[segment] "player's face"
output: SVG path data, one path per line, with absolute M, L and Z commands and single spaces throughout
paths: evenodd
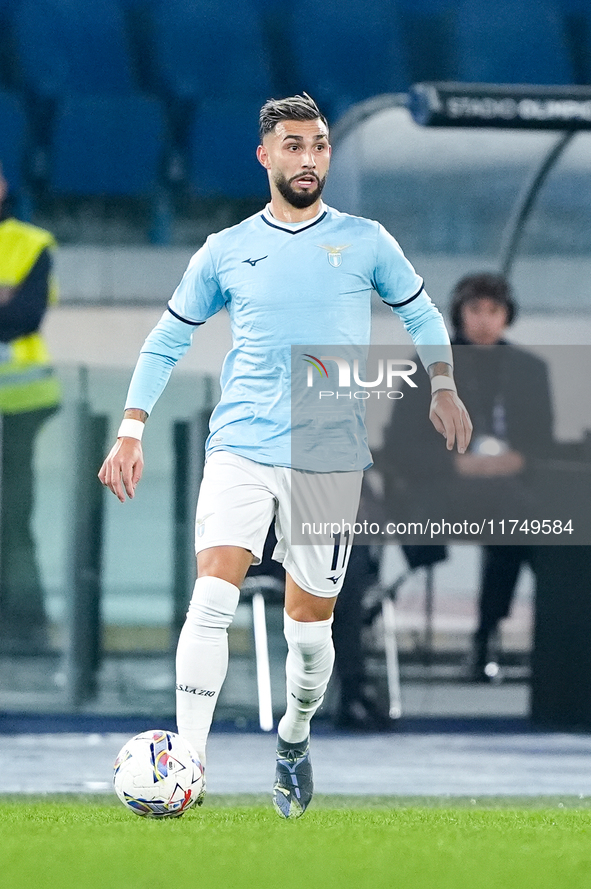
M 258 151 L 258 157 L 263 166 L 268 170 L 272 187 L 275 187 L 286 202 L 295 208 L 302 209 L 312 206 L 320 197 L 325 183 L 330 161 L 331 150 L 326 125 L 320 119 L 313 121 L 281 121 L 272 132 L 266 135 Z
M 465 337 L 472 343 L 478 345 L 493 345 L 500 340 L 507 325 L 508 316 L 506 307 L 495 300 L 487 297 L 479 297 L 465 302 L 461 308 L 462 330 Z

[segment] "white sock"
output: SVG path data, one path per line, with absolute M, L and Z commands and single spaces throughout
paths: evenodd
M 176 657 L 176 700 L 178 733 L 193 745 L 203 765 L 205 765 L 205 747 L 218 697 L 227 672 L 228 662 L 228 647 L 227 628 L 231 624 L 239 599 L 239 589 L 231 583 L 216 577 L 197 578 L 185 622 L 179 638 Z
M 310 729 L 310 720 L 321 704 L 331 675 L 334 662 L 334 650 L 332 638 L 332 617 L 326 621 L 308 622 L 299 622 L 292 619 L 284 611 L 284 632 L 288 645 L 288 653 L 286 663 L 287 711 L 278 724 L 278 734 L 282 740 L 291 744 L 299 743 L 308 737 Z

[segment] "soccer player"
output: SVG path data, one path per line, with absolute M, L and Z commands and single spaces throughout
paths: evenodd
M 305 472 L 310 467 L 291 465 L 291 346 L 295 344 L 362 344 L 370 342 L 370 298 L 374 288 L 400 317 L 418 349 L 428 344 L 433 395 L 429 415 L 449 447 L 465 452 L 471 433 L 470 419 L 454 388 L 450 342 L 442 317 L 424 291 L 423 284 L 393 238 L 376 222 L 340 213 L 324 204 L 321 197 L 329 167 L 331 150 L 327 120 L 307 94 L 268 102 L 261 108 L 258 159 L 268 174 L 271 198 L 264 210 L 227 230 L 211 235 L 193 257 L 163 316 L 145 341 L 133 375 L 117 440 L 98 476 L 122 502 L 133 497 L 144 467 L 140 441 L 144 425 L 175 364 L 190 345 L 194 331 L 225 305 L 230 315 L 233 345 L 223 364 L 220 400 L 212 414 L 196 520 L 197 578 L 176 654 L 178 732 L 193 744 L 204 764 L 207 737 L 228 664 L 227 631 L 238 605 L 240 587 L 251 564 L 259 563 L 270 522 L 274 520 L 278 543 L 274 554 L 286 571 L 284 630 L 288 645 L 286 668 L 287 709 L 278 726 L 276 773 L 272 802 L 281 817 L 299 817 L 311 800 L 313 787 L 309 748 L 310 720 L 321 704 L 332 671 L 334 655 L 331 632 L 333 609 L 344 575 L 331 570 L 334 546 L 291 544 L 290 497 L 292 486 L 302 481 L 321 500 L 336 478 L 349 506 L 348 521 L 354 522 L 363 470 L 372 464 L 366 444 L 356 449 L 344 472 Z M 343 555 L 344 570 L 350 548 Z

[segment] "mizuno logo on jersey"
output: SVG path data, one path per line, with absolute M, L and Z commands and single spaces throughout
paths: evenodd
M 255 259 L 246 259 L 241 262 L 246 263 L 247 263 L 253 267 L 255 267 L 257 263 L 269 257 L 268 256 L 268 255 Z
M 342 262 L 342 251 L 351 246 L 350 244 L 340 246 L 316 245 L 322 249 L 326 250 L 329 264 L 335 268 L 338 268 Z

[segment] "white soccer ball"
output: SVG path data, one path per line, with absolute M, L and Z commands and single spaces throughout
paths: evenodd
M 114 789 L 121 802 L 135 814 L 154 818 L 175 817 L 180 815 L 196 802 L 203 787 L 203 769 L 197 754 L 190 744 L 176 733 L 162 730 L 150 730 L 137 735 L 127 741 L 117 756 L 114 766 Z

